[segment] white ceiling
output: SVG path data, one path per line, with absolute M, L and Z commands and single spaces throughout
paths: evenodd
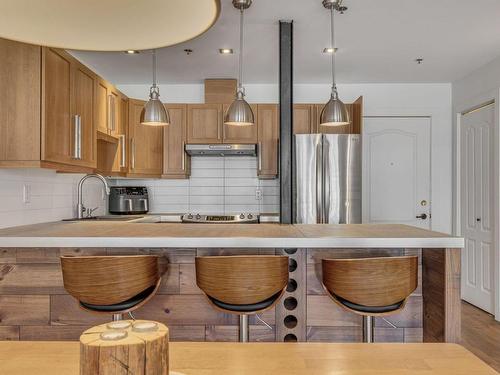
M 500 0 L 343 0 L 349 9 L 345 14 L 336 16 L 338 82 L 343 83 L 436 82 L 452 82 L 489 62 L 500 54 Z M 329 46 L 329 13 L 322 7 L 321 0 L 254 0 L 252 7 L 245 14 L 245 42 L 244 83 L 278 83 L 279 20 L 294 20 L 294 65 L 295 83 L 328 83 L 330 79 L 329 56 L 322 53 L 323 48 Z M 158 51 L 159 83 L 200 83 L 206 78 L 232 78 L 237 76 L 238 48 L 238 12 L 231 6 L 231 0 L 222 0 L 222 14 L 212 29 L 194 40 Z M 78 58 L 115 84 L 143 84 L 151 82 L 151 55 L 147 51 L 137 55 L 129 55 L 113 52 L 73 52 Z M 234 48 L 235 55 L 222 56 L 217 51 L 223 47 Z M 422 65 L 417 65 L 413 60 L 418 57 L 426 59 Z M 194 51 L 189 57 L 182 51 L 187 48 Z

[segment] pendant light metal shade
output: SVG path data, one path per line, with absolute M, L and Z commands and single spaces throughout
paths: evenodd
M 170 120 L 168 112 L 160 100 L 159 87 L 157 86 L 156 75 L 156 51 L 154 50 L 152 51 L 153 61 L 153 84 L 150 90 L 149 99 L 146 103 L 141 113 L 140 119 L 141 125 L 156 126 L 165 126 L 170 124 Z
M 253 112 L 249 104 L 245 101 L 243 93 L 240 91 L 238 91 L 237 97 L 230 106 L 227 111 L 224 118 L 224 123 L 228 125 L 243 126 L 248 126 L 255 124 Z
M 169 115 L 163 104 L 159 99 L 158 87 L 151 87 L 150 98 L 144 107 L 141 113 L 140 121 L 142 125 L 157 126 L 164 126 L 170 124 L 170 120 Z
M 334 12 L 338 9 L 342 2 L 339 0 L 323 0 L 323 6 L 331 12 L 331 42 L 332 54 L 331 58 L 332 78 L 332 87 L 331 98 L 325 106 L 320 117 L 320 126 L 344 126 L 350 124 L 349 114 L 345 105 L 338 97 L 338 92 L 337 92 L 335 71 L 336 65 L 336 54 L 337 52 L 335 43 L 334 24 Z
M 338 97 L 336 90 L 335 90 L 330 99 L 323 109 L 320 118 L 320 124 L 323 126 L 342 126 L 349 125 L 350 121 L 349 114 L 345 105 Z
M 242 83 L 243 57 L 243 32 L 244 10 L 249 8 L 252 4 L 252 0 L 233 0 L 233 6 L 240 11 L 240 42 L 239 65 L 239 72 L 238 87 L 235 99 L 226 112 L 224 118 L 224 124 L 235 126 L 250 126 L 255 124 L 253 111 L 244 98 L 245 92 Z

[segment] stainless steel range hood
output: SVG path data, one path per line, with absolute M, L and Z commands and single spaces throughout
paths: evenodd
M 195 144 L 187 144 L 185 147 L 185 151 L 192 156 L 257 156 L 257 148 L 255 144 L 209 144 L 205 145 Z

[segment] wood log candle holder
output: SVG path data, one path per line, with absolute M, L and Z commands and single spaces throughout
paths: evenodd
M 107 375 L 114 374 L 155 375 L 169 375 L 169 364 L 168 349 L 169 335 L 168 328 L 160 323 L 148 321 L 136 321 L 124 320 L 96 326 L 84 332 L 80 338 L 80 375 Z

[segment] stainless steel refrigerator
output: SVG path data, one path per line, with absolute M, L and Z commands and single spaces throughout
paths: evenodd
M 295 169 L 294 173 L 295 195 L 295 222 L 306 224 L 348 224 L 361 223 L 362 216 L 361 205 L 361 136 L 354 134 L 335 135 L 331 134 L 307 134 L 305 135 L 295 135 Z

